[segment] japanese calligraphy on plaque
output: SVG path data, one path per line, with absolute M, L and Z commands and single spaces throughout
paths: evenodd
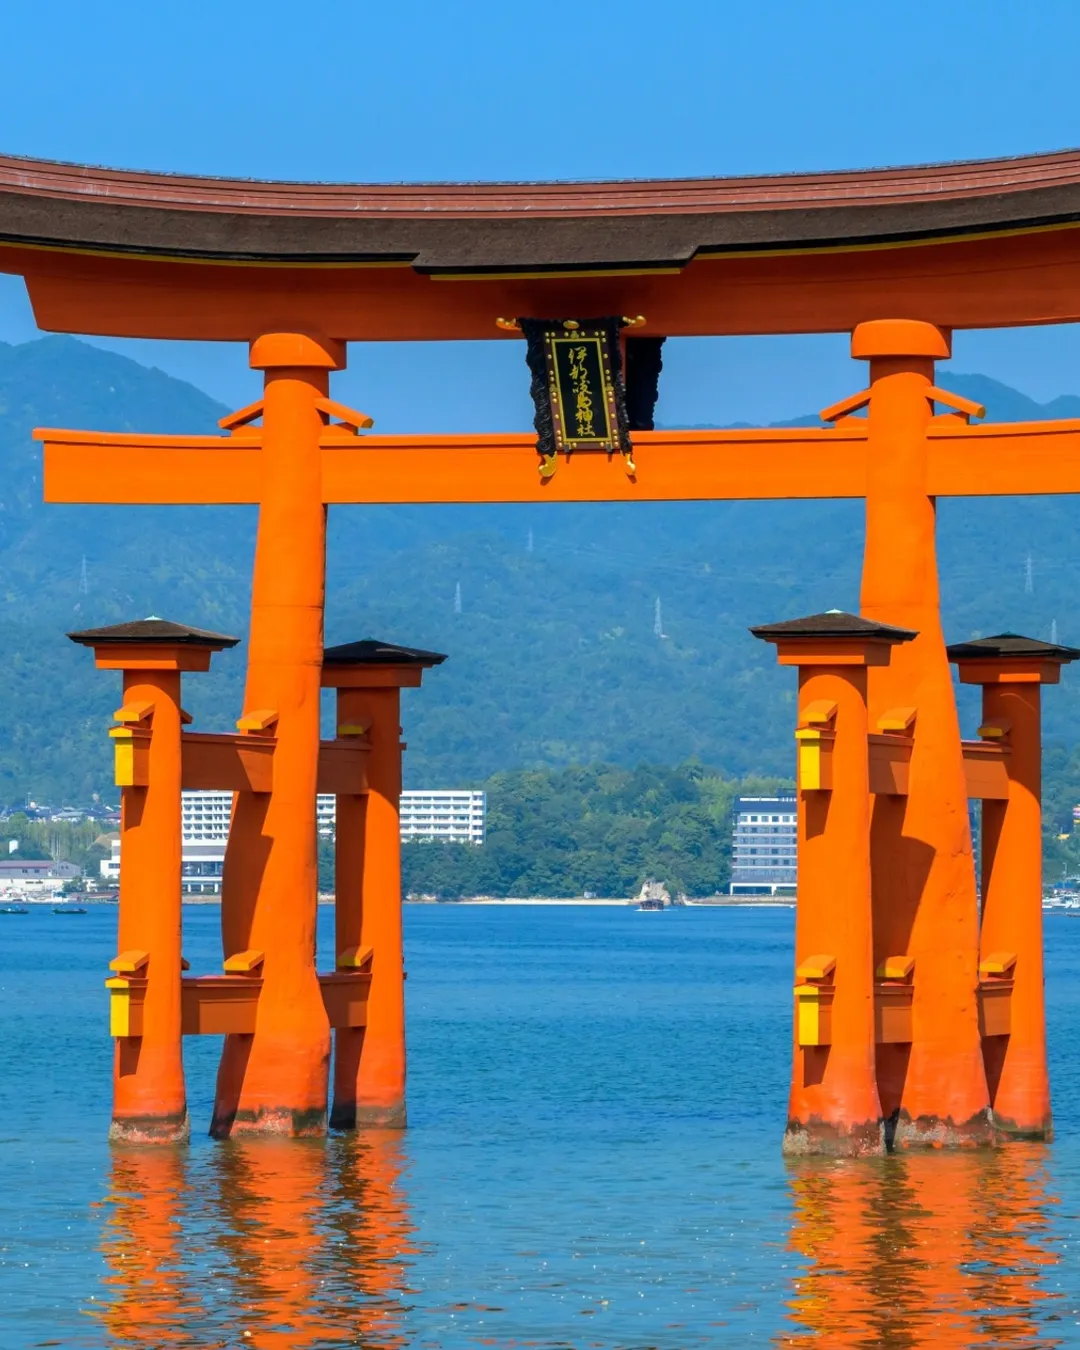
M 519 320 L 528 344 L 527 360 L 533 377 L 532 384 L 539 452 L 547 460 L 559 452 L 600 451 L 629 454 L 631 448 L 625 408 L 619 341 L 620 318 L 588 320 Z

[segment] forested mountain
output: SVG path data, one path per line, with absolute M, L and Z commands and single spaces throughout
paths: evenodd
M 674 764 L 694 758 L 732 775 L 790 773 L 793 679 L 746 630 L 750 624 L 832 607 L 857 608 L 863 510 L 857 502 L 715 503 L 596 506 L 335 508 L 331 512 L 327 620 L 328 642 L 376 636 L 446 651 L 451 659 L 406 696 L 407 782 L 413 785 L 466 784 L 504 770 L 583 763 Z M 192 386 L 71 338 L 53 337 L 0 350 L 0 631 L 6 658 L 0 689 L 0 799 L 29 793 L 81 801 L 110 782 L 106 726 L 118 694 L 117 677 L 94 672 L 88 653 L 65 641 L 67 629 L 154 613 L 245 635 L 255 508 L 55 507 L 41 504 L 40 449 L 28 434 L 34 425 L 168 432 L 210 432 L 226 410 Z M 1008 628 L 1080 643 L 1075 601 L 1080 502 L 1060 498 L 944 501 L 940 509 L 940 555 L 947 633 L 954 639 Z M 227 729 L 239 713 L 243 644 L 208 676 L 187 677 L 185 701 L 201 727 Z M 950 374 L 943 384 L 984 401 L 994 419 L 1080 415 L 1080 399 L 1068 396 L 1043 407 L 984 377 Z M 1048 735 L 1071 745 L 1080 739 L 1080 681 L 1069 673 L 1046 697 Z M 653 633 L 659 597 L 663 638 Z

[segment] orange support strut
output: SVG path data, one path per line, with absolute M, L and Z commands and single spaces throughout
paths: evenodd
M 219 1137 L 235 1132 L 318 1134 L 325 1131 L 330 1032 L 315 969 L 317 878 L 315 803 L 318 769 L 326 523 L 318 443 L 327 421 L 319 405 L 328 395 L 328 372 L 345 365 L 344 348 L 338 343 L 298 333 L 271 333 L 251 343 L 250 363 L 265 372 L 263 404 L 245 412 L 248 419 L 261 413 L 260 511 L 255 560 L 245 710 L 272 710 L 276 737 L 273 789 L 269 795 L 240 792 L 236 796 L 223 876 L 222 928 L 224 957 L 252 948 L 266 952 L 255 1033 L 227 1037 L 219 1070 L 212 1132 Z M 245 413 L 226 422 L 241 425 Z
M 910 641 L 916 634 L 839 611 L 751 629 L 754 635 L 777 645 L 779 663 L 799 667 L 798 788 L 798 849 L 799 883 L 795 940 L 796 974 L 793 1064 L 788 1121 L 783 1147 L 786 1154 L 865 1155 L 885 1152 L 885 1136 L 875 1072 L 875 1013 L 871 900 L 867 688 L 867 668 L 887 665 L 893 645 Z
M 1061 666 L 1080 657 L 1080 651 L 1011 634 L 1005 634 L 950 646 L 948 655 L 957 663 L 961 682 L 982 685 L 982 737 L 1001 742 L 1007 749 L 1009 785 L 1007 801 L 984 801 L 982 811 L 982 877 L 983 899 L 980 938 L 980 972 L 1012 978 L 1009 1034 L 984 1034 L 983 1049 L 996 1129 L 1003 1137 L 1050 1139 L 1053 1133 L 1046 1051 L 1043 963 L 1041 774 L 1041 685 L 1059 683 Z
M 121 868 L 119 907 L 118 957 L 110 964 L 115 974 L 108 982 L 113 1003 L 114 1067 L 114 1104 L 110 1138 L 125 1142 L 170 1142 L 188 1137 L 189 1129 L 181 1045 L 181 672 L 208 670 L 212 653 L 235 645 L 238 639 L 153 619 L 68 634 L 73 641 L 94 648 L 96 667 L 123 672 L 123 700 L 112 735 L 115 743 L 116 780 L 121 789 Z M 138 1023 L 133 1020 L 131 989 L 139 993 Z
M 338 795 L 336 835 L 336 948 L 339 967 L 370 962 L 371 975 L 365 1028 L 340 1028 L 336 1031 L 332 1125 L 336 1128 L 381 1127 L 400 1128 L 406 1124 L 406 1061 L 399 807 L 401 790 L 400 689 L 420 686 L 424 670 L 445 660 L 440 654 L 366 641 L 331 648 L 325 653 L 322 683 L 337 690 L 338 735 L 366 733 L 370 740 L 367 797 Z
M 933 325 L 911 320 L 860 323 L 852 335 L 852 357 L 870 360 L 871 384 L 865 394 L 830 411 L 836 416 L 868 403 L 866 533 L 861 609 L 869 618 L 915 630 L 919 636 L 896 652 L 893 662 L 870 671 L 868 694 L 871 727 L 898 706 L 917 709 L 907 797 L 875 795 L 872 820 L 872 861 L 875 964 L 902 952 L 915 959 L 912 1044 L 883 1044 L 878 1050 L 878 1078 L 883 1110 L 895 1131 L 894 1146 L 992 1143 L 989 1097 L 982 1059 L 977 1010 L 977 900 L 960 732 L 940 619 L 935 537 L 936 505 L 927 488 L 928 437 L 935 400 L 976 412 L 981 410 L 934 387 L 934 361 L 950 356 L 948 337 Z

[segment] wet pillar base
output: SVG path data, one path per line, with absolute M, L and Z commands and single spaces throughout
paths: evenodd
M 782 1155 L 789 1157 L 819 1156 L 836 1158 L 880 1156 L 886 1153 L 885 1129 L 884 1122 L 880 1120 L 847 1125 L 818 1120 L 802 1121 L 789 1119 L 782 1143 Z
M 330 1118 L 330 1129 L 342 1131 L 373 1129 L 404 1129 L 407 1125 L 407 1114 L 405 1101 L 394 1104 L 335 1103 Z
M 114 1117 L 109 1128 L 109 1142 L 115 1144 L 166 1144 L 186 1142 L 190 1136 L 190 1122 L 187 1110 L 172 1114 Z
M 329 1060 L 329 1043 L 263 1033 L 262 1043 L 257 1047 L 252 1033 L 235 1033 L 226 1037 L 218 1072 L 214 1111 L 209 1131 L 212 1138 L 223 1139 L 245 1135 L 280 1137 L 324 1137 L 327 1129 L 327 1072 Z
M 993 1117 L 993 1126 L 997 1141 L 1003 1144 L 1013 1142 L 1051 1142 L 1054 1137 L 1052 1117 L 1048 1116 L 1041 1122 L 1017 1122 L 994 1112 Z
M 999 1141 L 992 1113 L 988 1107 L 958 1125 L 950 1116 L 944 1118 L 926 1115 L 913 1119 L 903 1110 L 897 1115 L 892 1137 L 892 1149 L 899 1151 L 926 1148 L 988 1148 L 996 1146 Z
M 376 1066 L 364 1064 L 365 1032 L 361 1029 L 352 1030 L 342 1028 L 335 1033 L 334 1095 L 330 1121 L 331 1129 L 341 1131 L 372 1129 L 404 1129 L 407 1125 L 406 1099 L 404 1089 L 404 1045 L 399 1045 L 389 1058 L 389 1063 Z

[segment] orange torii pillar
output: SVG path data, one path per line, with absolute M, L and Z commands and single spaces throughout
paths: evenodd
M 865 1155 L 885 1152 L 884 1124 L 876 1079 L 873 935 L 872 931 L 867 686 L 868 668 L 887 666 L 894 646 L 914 639 L 915 633 L 835 611 L 751 629 L 754 636 L 776 644 L 779 663 L 798 667 L 798 894 L 796 924 L 796 973 L 793 1066 L 788 1121 L 783 1147 L 787 1154 Z
M 370 742 L 367 795 L 336 796 L 335 935 L 337 969 L 369 968 L 371 973 L 365 1028 L 338 1028 L 335 1037 L 334 1089 L 331 1122 L 333 1128 L 402 1127 L 406 1124 L 406 1062 L 399 805 L 402 786 L 400 692 L 403 687 L 420 687 L 424 671 L 447 659 L 441 654 L 366 640 L 327 649 L 323 661 L 322 686 L 337 689 L 337 736 L 368 735 Z
M 1007 1138 L 1051 1138 L 1052 1120 L 1046 1053 L 1042 916 L 1041 685 L 1059 683 L 1061 666 L 1080 657 L 1080 651 L 1009 633 L 949 646 L 949 658 L 957 664 L 961 683 L 982 685 L 982 737 L 998 740 L 1008 749 L 1009 798 L 982 802 L 982 878 L 983 900 L 979 956 L 984 1015 L 984 1054 L 996 1129 Z M 986 1016 L 997 983 L 1010 983 L 1008 1034 L 995 1034 L 996 1022 Z
M 344 344 L 302 333 L 271 333 L 251 343 L 250 365 L 265 372 L 263 399 L 222 421 L 230 431 L 262 417 L 258 491 L 252 490 L 260 505 L 254 569 L 244 724 L 273 726 L 276 742 L 271 794 L 237 793 L 223 875 L 222 936 L 225 959 L 250 949 L 265 953 L 255 1033 L 228 1036 L 222 1053 L 211 1132 L 222 1137 L 235 1131 L 295 1134 L 323 1133 L 326 1123 L 330 1028 L 316 973 L 317 849 L 315 813 L 320 731 L 320 674 L 322 658 L 326 520 L 320 439 L 334 405 L 328 399 L 329 371 L 345 366 Z
M 235 646 L 239 639 L 154 618 L 68 634 L 73 641 L 94 649 L 96 667 L 123 673 L 123 705 L 115 714 L 118 725 L 110 733 L 115 745 L 116 784 L 121 787 L 121 855 L 118 956 L 111 964 L 111 1030 L 116 1042 L 114 1056 L 114 1106 L 110 1138 L 125 1142 L 167 1142 L 188 1137 L 189 1130 L 181 1045 L 181 814 L 182 744 L 181 671 L 208 671 L 212 653 Z
M 860 324 L 852 334 L 852 356 L 870 362 L 870 387 L 822 414 L 839 425 L 859 407 L 867 406 L 866 535 L 860 611 L 872 619 L 914 630 L 919 636 L 896 652 L 891 663 L 871 670 L 867 695 L 871 726 L 895 710 L 917 710 L 907 796 L 876 795 L 873 803 L 872 850 L 875 959 L 879 965 L 898 952 L 916 962 L 911 1044 L 882 1044 L 878 1051 L 878 1078 L 883 1110 L 895 1127 L 895 1146 L 987 1144 L 993 1141 L 988 1091 L 981 1050 L 977 996 L 978 912 L 962 746 L 951 676 L 941 625 L 935 539 L 936 503 L 927 493 L 928 439 L 935 402 L 958 410 L 937 421 L 946 430 L 984 412 L 979 406 L 934 386 L 935 360 L 950 356 L 949 337 L 932 324 L 910 320 L 882 320 Z

